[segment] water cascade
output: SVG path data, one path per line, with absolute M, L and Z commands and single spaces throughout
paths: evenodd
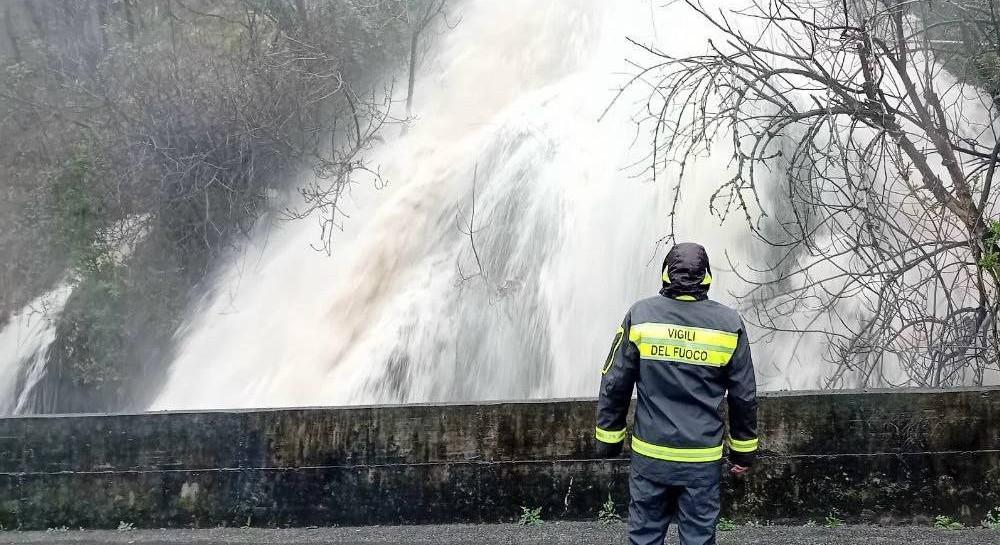
M 310 248 L 319 231 L 311 221 L 291 223 L 264 234 L 223 272 L 178 335 L 178 354 L 154 409 L 500 399 L 594 395 L 600 361 L 629 302 L 657 291 L 669 185 L 651 184 L 628 166 L 642 159 L 648 143 L 637 139 L 630 96 L 597 121 L 627 76 L 627 60 L 638 53 L 625 36 L 666 43 L 681 50 L 705 47 L 704 23 L 682 10 L 669 10 L 659 36 L 650 4 L 570 0 L 543 3 L 521 0 L 513 2 L 469 1 L 459 5 L 461 24 L 441 37 L 418 82 L 417 122 L 404 136 L 388 141 L 371 155 L 391 184 L 383 191 L 360 185 L 352 192 L 345 228 L 329 257 Z M 691 209 L 682 219 L 681 236 L 704 241 L 718 265 L 718 284 L 725 287 L 724 255 L 749 251 L 737 225 L 721 227 L 705 213 L 710 184 L 682 196 Z M 727 166 L 708 162 L 698 168 L 715 177 Z M 724 287 L 715 296 L 728 301 Z
M 37 298 L 13 315 L 0 332 L 0 416 L 25 412 L 27 401 L 32 390 L 45 373 L 48 350 L 56 335 L 56 326 L 58 318 L 72 291 L 72 284 L 65 281 L 52 290 Z

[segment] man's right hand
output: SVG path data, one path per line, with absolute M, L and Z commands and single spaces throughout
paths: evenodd
M 597 458 L 614 458 L 620 456 L 623 450 L 624 440 L 617 443 L 607 443 L 600 441 L 596 441 L 596 446 L 595 450 Z
M 731 451 L 728 456 L 728 460 L 731 465 L 730 472 L 732 476 L 741 476 L 749 471 L 755 460 L 755 453 L 749 453 L 733 452 Z

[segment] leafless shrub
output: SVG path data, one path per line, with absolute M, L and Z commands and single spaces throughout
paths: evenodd
M 688 6 L 709 21 L 722 38 L 710 40 L 707 54 L 676 58 L 649 45 L 635 44 L 654 60 L 643 64 L 630 86 L 649 85 L 651 90 L 640 121 L 653 135 L 647 172 L 655 178 L 675 173 L 675 196 L 690 182 L 687 170 L 692 161 L 713 151 L 720 154 L 727 138 L 731 153 L 730 176 L 715 189 L 710 212 L 721 218 L 738 213 L 756 238 L 771 247 L 772 253 L 751 264 L 731 264 L 751 287 L 739 296 L 751 310 L 748 317 L 771 335 L 786 333 L 822 341 L 833 369 L 824 386 L 927 385 L 982 383 L 986 372 L 999 369 L 1000 347 L 997 325 L 997 240 L 1000 236 L 994 182 L 1000 147 L 995 131 L 996 105 L 983 82 L 997 75 L 986 62 L 956 62 L 956 55 L 996 56 L 998 23 L 993 3 L 953 0 L 932 3 L 897 0 L 862 0 L 819 5 L 791 0 L 754 1 L 743 11 L 711 11 L 699 2 L 687 0 Z M 672 235 L 678 200 L 669 214 Z

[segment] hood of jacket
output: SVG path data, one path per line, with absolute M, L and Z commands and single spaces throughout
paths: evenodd
M 677 299 L 688 300 L 705 300 L 712 281 L 712 276 L 707 252 L 701 245 L 694 243 L 678 243 L 671 248 L 663 261 L 661 295 Z

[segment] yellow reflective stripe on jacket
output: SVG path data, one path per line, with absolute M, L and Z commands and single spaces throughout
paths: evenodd
M 755 438 L 747 440 L 739 440 L 728 438 L 728 443 L 731 450 L 735 452 L 740 452 L 744 453 L 753 452 L 757 450 L 759 442 L 759 438 Z
M 669 461 L 680 462 L 709 462 L 721 460 L 723 453 L 723 446 L 700 448 L 681 448 L 661 446 L 645 442 L 633 435 L 631 442 L 631 447 L 633 451 L 648 457 Z
M 641 358 L 665 361 L 676 361 L 698 365 L 723 366 L 729 363 L 736 348 L 739 336 L 732 332 L 669 324 L 643 323 L 631 326 L 629 338 L 639 349 Z
M 613 431 L 605 430 L 597 426 L 596 431 L 596 439 L 601 442 L 613 444 L 621 442 L 625 439 L 626 431 L 624 428 L 617 431 Z
M 616 333 L 615 339 L 613 343 L 612 348 L 607 358 L 606 364 L 602 370 L 602 374 L 607 374 L 614 362 L 616 353 L 619 349 L 624 336 L 624 329 L 620 326 Z
M 687 326 L 682 326 L 670 324 L 650 323 L 641 323 L 630 327 L 630 340 L 636 343 L 644 338 L 667 338 L 684 340 L 706 344 L 715 345 L 721 348 L 727 348 L 735 350 L 738 340 L 738 334 L 732 332 Z

